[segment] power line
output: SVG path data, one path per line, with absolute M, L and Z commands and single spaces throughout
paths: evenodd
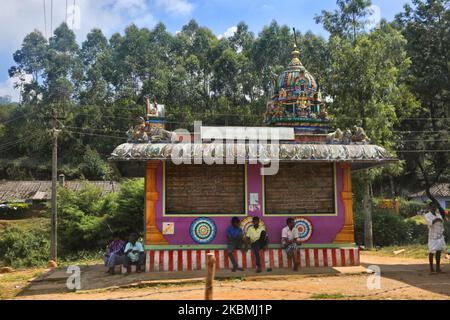
M 44 17 L 44 26 L 45 38 L 48 39 L 47 36 L 47 25 L 46 10 L 46 0 L 43 0 Z
M 109 135 L 105 135 L 92 133 L 82 132 L 73 131 L 69 130 L 65 130 L 65 132 L 69 132 L 73 134 L 88 135 L 93 136 L 106 137 L 119 139 L 126 140 L 128 139 L 126 137 L 122 137 Z
M 68 12 L 68 0 L 66 0 L 65 13 L 65 22 L 67 26 Z
M 72 20 L 72 29 L 74 29 L 75 21 L 75 12 L 76 0 L 73 1 L 73 5 Z
M 4 144 L 0 145 L 0 151 L 4 152 L 11 149 L 17 145 L 23 143 L 24 141 L 29 139 L 38 135 L 40 135 L 40 133 L 36 133 L 29 136 L 21 138 L 22 139 L 12 141 Z
M 53 32 L 53 0 L 51 0 L 51 8 L 50 23 L 50 30 L 51 28 L 50 33 L 52 36 Z
M 24 114 L 15 118 L 11 119 L 10 119 L 7 121 L 2 124 L 7 124 L 9 123 L 25 117 L 30 115 L 31 114 L 37 112 L 34 110 L 30 110 L 28 114 Z

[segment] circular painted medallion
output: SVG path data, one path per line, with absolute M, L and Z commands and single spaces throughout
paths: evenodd
M 200 244 L 205 244 L 211 242 L 215 238 L 217 230 L 216 226 L 213 220 L 208 218 L 197 218 L 191 223 L 190 228 L 190 235 L 192 239 L 196 242 Z
M 307 219 L 302 217 L 298 217 L 296 218 L 295 219 L 295 226 L 298 230 L 299 236 L 299 240 L 303 242 L 304 242 L 308 241 L 311 237 L 313 232 L 313 228 L 312 223 Z
M 240 221 L 241 230 L 242 229 L 244 234 L 246 234 L 248 229 L 251 226 L 253 226 L 253 222 L 252 221 L 253 217 L 249 216 Z M 261 218 L 260 221 L 260 225 L 264 227 L 265 227 L 265 224 L 263 220 Z

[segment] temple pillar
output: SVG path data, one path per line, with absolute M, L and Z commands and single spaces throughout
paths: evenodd
M 156 183 L 157 169 L 159 165 L 159 161 L 146 161 L 145 188 L 145 215 L 146 233 L 145 244 L 168 244 L 167 240 L 164 237 L 161 232 L 156 225 L 156 207 L 159 196 L 156 187 Z
M 344 225 L 332 243 L 355 243 L 354 236 L 353 211 L 352 208 L 352 190 L 351 169 L 351 165 L 348 163 L 342 163 L 341 166 L 343 173 L 342 175 L 343 179 L 343 188 L 340 196 L 343 203 L 344 209 Z

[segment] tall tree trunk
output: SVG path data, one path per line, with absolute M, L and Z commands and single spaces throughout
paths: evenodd
M 370 185 L 368 181 L 367 181 L 364 186 L 363 208 L 364 222 L 364 227 L 365 247 L 368 249 L 373 249 L 373 243 L 372 220 L 372 211 L 371 204 L 370 189 Z
M 394 181 L 394 179 L 391 174 L 389 177 L 390 182 L 391 194 L 393 206 L 393 209 L 396 211 L 397 206 L 396 201 L 396 195 Z

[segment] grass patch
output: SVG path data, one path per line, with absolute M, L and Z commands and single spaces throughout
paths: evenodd
M 41 217 L 38 217 L 34 218 L 21 219 L 11 220 L 0 220 L 0 236 L 6 228 L 7 227 L 17 227 L 24 231 L 28 231 L 32 230 L 36 228 L 45 228 L 50 222 L 50 218 Z
M 363 254 L 377 255 L 395 257 L 407 258 L 422 259 L 428 257 L 428 249 L 427 245 L 406 245 L 402 246 L 390 246 L 384 247 L 379 250 L 375 251 L 363 251 Z M 405 251 L 396 255 L 394 251 L 400 250 L 405 249 Z
M 46 270 L 42 268 L 35 268 L 31 269 L 20 270 L 10 273 L 0 274 L 0 300 L 7 299 L 12 299 L 26 287 L 32 279 L 36 277 Z
M 347 297 L 343 294 L 339 293 L 326 294 L 328 293 L 321 293 L 319 294 L 313 294 L 311 297 L 311 299 L 319 299 L 317 300 L 324 299 L 331 299 L 329 300 L 336 299 L 342 299 Z

